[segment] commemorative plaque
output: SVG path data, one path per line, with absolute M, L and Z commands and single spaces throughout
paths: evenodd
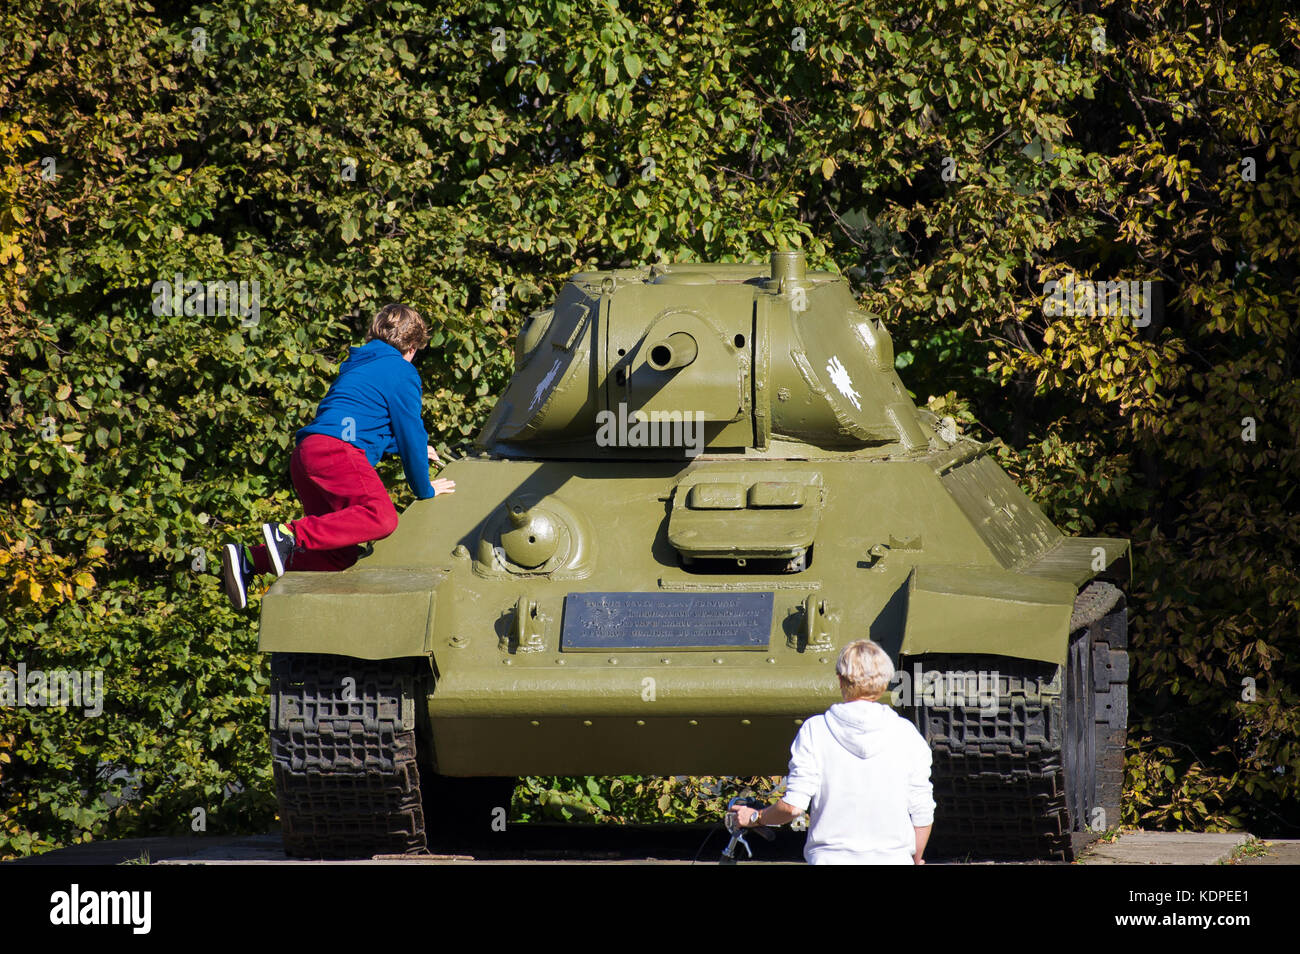
M 768 648 L 773 609 L 773 593 L 665 593 L 597 592 L 571 594 L 566 597 L 561 638 L 561 650 L 673 650 L 762 649 Z

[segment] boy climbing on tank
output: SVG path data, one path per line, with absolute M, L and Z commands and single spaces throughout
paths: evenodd
M 290 463 L 291 478 L 304 509 L 304 516 L 288 523 L 267 523 L 262 526 L 263 543 L 252 547 L 230 541 L 222 549 L 225 592 L 237 610 L 247 607 L 248 586 L 255 575 L 274 571 L 277 577 L 289 570 L 342 570 L 354 564 L 360 555 L 360 544 L 385 538 L 396 529 L 399 515 L 374 467 L 386 453 L 399 453 L 408 484 L 419 500 L 454 492 L 455 482 L 445 479 L 429 480 L 428 465 L 442 464 L 428 439 L 421 417 L 422 384 L 412 358 L 429 341 L 428 327 L 414 308 L 393 302 L 382 307 L 375 315 L 362 347 L 353 346 L 311 423 L 298 431 Z

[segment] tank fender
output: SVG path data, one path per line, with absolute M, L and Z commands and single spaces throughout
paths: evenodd
M 929 653 L 994 654 L 1038 660 L 1061 665 L 1066 661 L 1069 624 L 1077 588 L 1067 581 L 1037 577 L 993 567 L 946 565 L 925 565 L 913 567 L 906 584 L 907 602 L 901 654 L 916 655 Z
M 439 592 L 450 575 L 449 568 L 364 568 L 359 565 L 340 572 L 290 572 L 281 577 L 265 595 L 262 605 L 258 647 L 261 652 L 335 654 L 374 660 L 431 654 L 431 627 Z

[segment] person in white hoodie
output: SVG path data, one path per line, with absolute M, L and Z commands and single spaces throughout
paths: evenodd
M 810 864 L 923 864 L 922 856 L 932 827 L 935 805 L 930 777 L 933 754 L 917 728 L 889 706 L 877 702 L 895 674 L 887 653 L 872 640 L 858 640 L 843 647 L 836 665 L 843 702 L 804 722 L 792 746 L 786 793 L 777 803 L 758 810 L 739 805 L 734 811 L 741 827 L 782 825 L 809 811 L 811 818 L 804 854 Z

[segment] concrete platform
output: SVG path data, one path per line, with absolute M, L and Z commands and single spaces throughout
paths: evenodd
M 1086 865 L 1213 865 L 1227 862 L 1235 850 L 1249 841 L 1251 837 L 1245 833 L 1189 833 L 1132 831 L 1123 833 L 1115 842 L 1096 842 L 1085 851 L 1078 863 Z
M 292 860 L 284 856 L 279 834 L 234 837 L 192 836 L 132 839 L 75 846 L 8 863 L 12 865 L 61 865 L 84 866 L 131 864 L 176 865 L 394 864 L 405 865 L 511 864 L 667 864 L 716 863 L 723 843 L 720 835 L 710 837 L 698 851 L 699 830 L 664 832 L 648 829 L 627 829 L 605 832 L 598 842 L 589 826 L 556 840 L 557 831 L 552 828 L 521 844 L 522 851 L 469 849 L 462 853 L 421 856 L 382 856 L 366 860 L 325 862 Z M 1096 842 L 1082 852 L 1079 865 L 1212 865 L 1225 863 L 1287 865 L 1300 863 L 1300 840 L 1276 840 L 1261 843 L 1258 853 L 1233 853 L 1251 840 L 1248 834 L 1130 832 L 1109 843 Z M 757 859 L 746 864 L 800 864 L 797 845 L 773 845 L 753 839 Z M 1017 862 L 933 858 L 926 861 L 940 865 L 967 864 L 1061 864 L 1043 861 Z

